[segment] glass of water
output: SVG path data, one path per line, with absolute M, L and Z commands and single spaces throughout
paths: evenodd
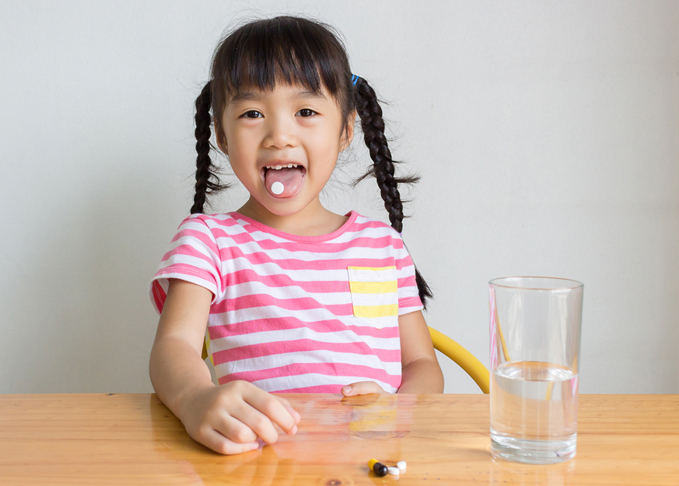
M 562 462 L 574 457 L 576 452 L 577 404 L 583 284 L 574 280 L 546 277 L 506 277 L 490 280 L 490 355 L 491 361 L 490 418 L 491 453 L 493 457 L 534 464 L 549 464 Z

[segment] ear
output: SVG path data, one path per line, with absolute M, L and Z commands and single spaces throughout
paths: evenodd
M 218 122 L 215 119 L 215 132 L 216 136 L 217 144 L 220 149 L 224 154 L 228 156 L 228 146 L 226 142 L 226 139 L 220 126 Z
M 355 129 L 356 109 L 350 113 L 347 121 L 346 130 L 342 132 L 342 137 L 340 145 L 340 152 L 344 151 L 345 149 L 349 147 L 353 139 Z

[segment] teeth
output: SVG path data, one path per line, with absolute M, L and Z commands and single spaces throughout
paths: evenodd
M 300 166 L 297 164 L 291 164 L 293 163 L 286 165 L 277 165 L 273 166 L 273 165 L 264 167 L 267 169 L 280 170 L 283 168 L 294 168 Z

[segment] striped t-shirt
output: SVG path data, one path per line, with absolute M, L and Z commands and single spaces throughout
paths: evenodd
M 352 211 L 346 223 L 333 233 L 320 236 L 297 236 L 281 232 L 235 212 L 211 215 L 193 214 L 182 222 L 151 283 L 150 296 L 157 311 L 162 312 L 170 278 L 185 280 L 206 288 L 213 293 L 206 335 L 208 350 L 220 385 L 235 380 L 246 380 L 269 392 L 302 392 L 339 393 L 342 386 L 359 381 L 376 381 L 386 392 L 396 392 L 401 382 L 401 359 L 398 316 L 422 309 L 415 278 L 414 265 L 398 233 L 390 226 Z

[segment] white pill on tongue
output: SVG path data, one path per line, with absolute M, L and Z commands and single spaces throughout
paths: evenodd
M 295 196 L 301 188 L 305 172 L 302 167 L 290 168 L 286 168 L 277 169 L 266 169 L 264 176 L 264 182 L 267 189 L 272 196 L 279 198 L 285 198 Z M 274 191 L 273 186 L 277 183 L 281 183 L 277 186 L 280 191 Z
M 284 190 L 284 186 L 281 182 L 275 181 L 271 186 L 271 192 L 272 192 L 277 195 L 282 194 Z

